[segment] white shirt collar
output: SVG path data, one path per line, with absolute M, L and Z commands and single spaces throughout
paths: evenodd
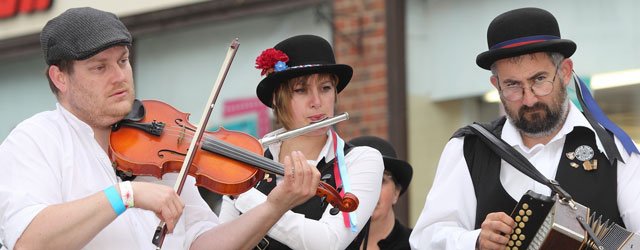
M 88 124 L 81 120 L 72 113 L 65 108 L 59 103 L 56 103 L 57 110 L 61 115 L 74 130 L 80 133 L 86 134 L 90 136 L 90 137 L 94 137 L 94 132 L 93 130 Z

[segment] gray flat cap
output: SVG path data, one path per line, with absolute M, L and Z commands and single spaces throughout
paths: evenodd
M 116 45 L 130 45 L 132 40 L 131 36 L 127 29 L 117 16 L 111 13 L 87 7 L 83 8 L 73 8 L 68 10 L 47 22 L 40 35 L 41 47 L 43 51 L 45 60 L 48 65 L 52 65 L 61 60 L 83 60 L 95 55 L 104 50 Z

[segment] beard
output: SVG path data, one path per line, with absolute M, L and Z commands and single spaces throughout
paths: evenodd
M 536 138 L 549 136 L 561 126 L 563 125 L 568 113 L 568 101 L 566 87 L 561 87 L 560 91 L 552 99 L 549 105 L 542 102 L 537 102 L 531 107 L 523 105 L 517 112 L 505 107 L 505 110 L 510 122 L 522 133 L 526 136 Z M 560 85 L 564 85 L 561 80 Z

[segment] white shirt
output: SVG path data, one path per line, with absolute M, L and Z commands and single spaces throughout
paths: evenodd
M 352 148 L 350 152 L 345 156 L 345 162 L 351 183 L 352 192 L 359 200 L 359 206 L 355 211 L 357 215 L 357 232 L 353 232 L 344 225 L 342 212 L 336 215 L 330 215 L 328 207 L 324 212 L 320 220 L 306 219 L 304 215 L 289 211 L 269 230 L 268 235 L 293 249 L 344 249 L 351 243 L 368 220 L 372 213 L 379 198 L 384 167 L 381 154 L 373 148 L 361 146 Z M 257 189 L 253 188 L 231 201 L 227 196 L 224 197 L 220 215 L 220 221 L 224 222 L 238 216 L 240 212 L 245 212 L 266 200 L 266 196 Z M 307 160 L 312 166 L 316 166 L 319 161 L 324 157 L 327 162 L 334 158 L 332 138 L 328 132 L 328 139 L 316 160 Z M 278 157 L 280 150 L 281 143 L 274 143 L 268 147 L 275 161 L 279 161 Z M 267 137 L 274 133 L 282 132 L 282 129 L 265 136 Z M 283 177 L 277 176 L 277 182 L 281 181 Z
M 13 248 L 17 240 L 36 215 L 47 206 L 81 199 L 94 194 L 121 181 L 116 176 L 107 155 L 95 140 L 92 129 L 58 104 L 56 110 L 40 113 L 24 121 L 17 126 L 0 146 L 0 202 L 0 237 L 9 249 Z M 85 249 L 154 249 L 151 240 L 159 220 L 153 212 L 130 207 L 86 244 Z M 202 233 L 218 224 L 217 218 L 200 196 L 194 185 L 195 179 L 188 177 L 181 195 L 186 207 L 173 233 L 168 234 L 163 245 L 164 249 L 188 249 L 192 241 Z M 166 174 L 162 181 L 152 177 L 137 177 L 135 181 L 155 182 L 173 186 L 178 174 Z
M 410 236 L 411 249 L 474 249 L 480 229 L 474 230 L 476 206 L 476 199 L 472 182 L 463 153 L 463 146 L 464 138 L 453 138 L 447 144 L 443 150 L 432 187 L 426 199 L 424 208 Z M 586 119 L 571 102 L 567 119 L 560 131 L 546 145 L 538 144 L 528 149 L 523 143 L 518 131 L 510 122 L 506 122 L 500 137 L 521 153 L 547 178 L 555 178 L 566 136 L 575 127 L 579 126 L 593 129 Z M 618 209 L 627 229 L 633 232 L 640 232 L 640 157 L 636 154 L 629 156 L 616 137 L 616 142 L 625 163 L 618 162 L 617 171 L 617 177 Z M 503 187 L 512 198 L 517 201 L 529 190 L 550 196 L 550 189 L 526 176 L 502 159 L 501 163 L 500 180 Z M 601 142 L 597 139 L 598 150 L 603 151 Z

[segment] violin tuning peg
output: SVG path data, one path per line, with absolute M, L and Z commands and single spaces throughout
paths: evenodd
M 337 187 L 336 191 L 338 192 L 342 192 L 341 191 L 343 187 L 341 184 L 339 187 Z
M 326 200 L 326 196 L 322 196 L 324 197 L 321 197 L 321 206 L 323 206 L 327 203 L 325 202 Z
M 325 181 L 325 182 L 331 178 L 331 174 L 325 174 L 325 175 L 321 177 L 321 180 Z
M 330 209 L 330 214 L 332 215 L 336 215 L 341 211 L 337 208 L 334 207 Z

